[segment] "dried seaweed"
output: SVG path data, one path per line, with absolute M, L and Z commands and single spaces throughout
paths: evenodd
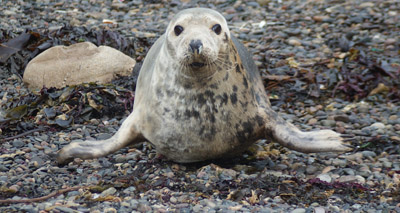
M 134 96 L 132 91 L 112 85 L 99 85 L 92 83 L 90 84 L 83 84 L 75 86 L 69 86 L 62 89 L 48 88 L 43 88 L 38 95 L 30 94 L 13 99 L 8 102 L 6 106 L 6 119 L 0 123 L 0 127 L 3 131 L 3 135 L 12 134 L 17 134 L 34 127 L 32 125 L 25 128 L 20 125 L 33 122 L 37 125 L 48 125 L 66 128 L 75 123 L 81 123 L 92 118 L 100 118 L 104 116 L 115 117 L 120 117 L 126 114 L 126 112 L 131 110 L 133 106 Z
M 356 49 L 352 49 L 350 49 L 350 53 L 344 60 L 344 62 L 340 69 L 340 76 L 342 79 L 336 86 L 332 93 L 333 97 L 337 91 L 343 92 L 349 100 L 359 99 L 367 97 L 370 92 L 376 88 L 381 83 L 389 87 L 390 91 L 387 95 L 387 99 L 393 102 L 400 101 L 400 67 L 390 65 L 387 61 L 381 60 L 374 60 L 362 50 Z

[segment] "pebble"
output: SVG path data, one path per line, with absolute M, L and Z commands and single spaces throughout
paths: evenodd
M 324 181 L 330 183 L 332 182 L 332 179 L 329 174 L 321 174 L 316 177 L 318 178 L 322 181 Z
M 293 213 L 305 213 L 306 211 L 306 209 L 304 208 L 298 208 L 290 212 Z
M 62 212 L 68 213 L 72 213 L 76 212 L 76 211 L 70 208 L 62 206 L 58 206 L 54 208 Z
M 333 159 L 332 161 L 331 159 L 332 165 L 341 167 L 345 167 L 347 163 L 347 161 L 345 160 L 337 159 Z
M 317 172 L 318 170 L 318 168 L 314 166 L 310 165 L 308 167 L 307 165 L 306 172 L 306 173 L 310 175 L 311 174 L 313 174 Z
M 347 123 L 351 120 L 350 119 L 347 115 L 336 115 L 335 117 L 334 115 L 334 120 L 337 121 L 341 121 Z
M 333 120 L 322 120 L 321 123 L 323 126 L 330 127 L 335 127 L 336 126 L 336 122 Z
M 376 157 L 376 153 L 375 152 L 366 150 L 367 151 L 363 151 L 361 152 L 363 156 L 364 157 Z
M 314 209 L 314 213 L 325 213 L 326 212 L 325 208 L 321 207 L 317 207 L 315 208 Z
M 360 4 L 359 7 L 364 8 L 370 7 L 374 7 L 376 5 L 372 2 L 364 2 Z
M 382 123 L 378 122 L 374 123 L 370 126 L 370 127 L 374 129 L 384 129 L 385 127 L 386 126 Z
M 344 175 L 346 176 L 341 176 L 338 180 L 339 182 L 346 183 L 352 183 L 357 181 L 357 178 L 353 175 Z
M 14 140 L 12 143 L 13 146 L 17 148 L 20 148 L 24 146 L 25 144 L 23 141 L 19 140 Z
M 296 38 L 290 37 L 292 38 L 290 38 L 287 40 L 288 44 L 295 46 L 301 46 L 302 45 L 300 40 Z
M 103 191 L 100 195 L 100 197 L 107 197 L 107 196 L 115 194 L 117 191 L 114 187 L 111 187 Z
M 312 118 L 308 120 L 307 124 L 309 125 L 313 125 L 317 123 L 319 121 L 317 119 L 313 118 Z

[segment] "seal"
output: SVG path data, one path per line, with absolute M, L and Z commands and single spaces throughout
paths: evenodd
M 73 158 L 90 159 L 105 156 L 127 146 L 147 140 L 156 147 L 157 152 L 176 162 L 184 163 L 201 161 L 218 158 L 233 157 L 242 152 L 255 141 L 265 138 L 276 141 L 291 149 L 307 153 L 312 152 L 342 152 L 352 150 L 349 146 L 342 143 L 340 135 L 330 130 L 303 132 L 293 125 L 285 121 L 273 111 L 257 68 L 246 49 L 229 31 L 226 21 L 222 15 L 214 10 L 202 8 L 194 8 L 181 11 L 171 20 L 165 32 L 150 49 L 143 63 L 138 79 L 133 110 L 113 136 L 107 140 L 73 142 L 60 150 L 56 160 L 61 164 L 69 163 Z

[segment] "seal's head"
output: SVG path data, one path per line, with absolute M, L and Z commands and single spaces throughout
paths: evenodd
M 214 70 L 209 68 L 217 63 L 224 63 L 218 59 L 227 54 L 230 37 L 229 30 L 226 21 L 222 15 L 214 10 L 203 8 L 193 8 L 191 9 L 183 10 L 172 19 L 165 33 L 168 52 L 172 58 L 176 59 L 183 70 L 189 71 L 193 75 L 207 75 L 206 73 L 200 74 L 207 71 Z

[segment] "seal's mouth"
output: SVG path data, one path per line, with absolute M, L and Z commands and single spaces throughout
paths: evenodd
M 189 65 L 193 68 L 200 68 L 206 65 L 205 64 L 205 63 L 198 62 L 194 62 Z

